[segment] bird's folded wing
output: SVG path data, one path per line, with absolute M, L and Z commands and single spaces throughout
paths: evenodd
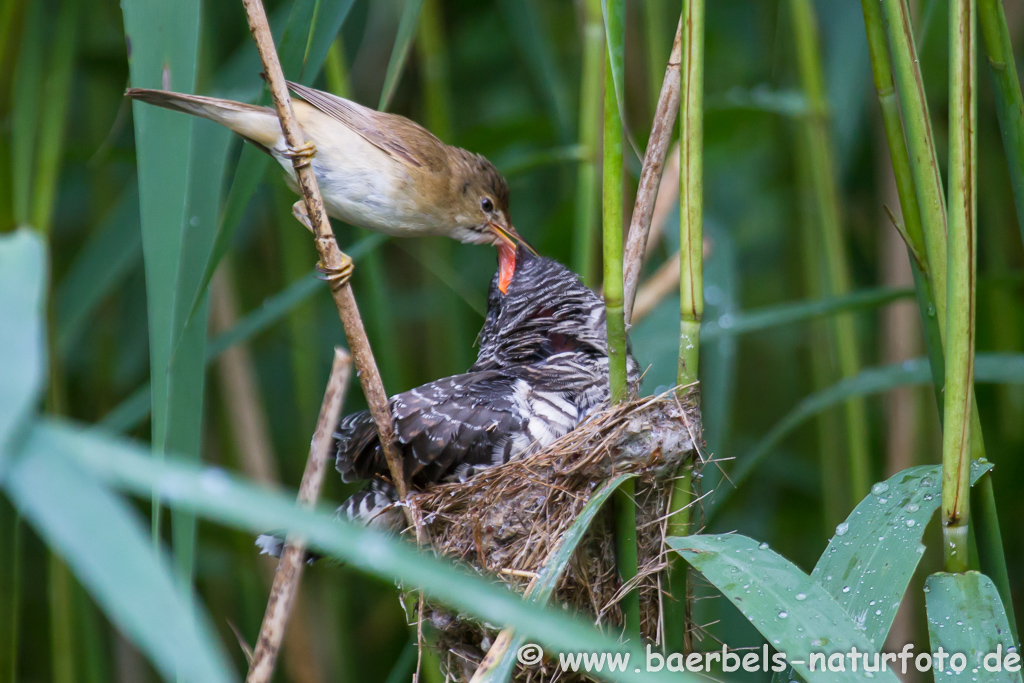
M 334 118 L 378 148 L 405 164 L 433 170 L 435 154 L 444 144 L 424 128 L 406 118 L 372 110 L 329 93 L 288 81 L 288 88 L 301 99 L 325 114 Z M 387 120 L 389 130 L 383 130 L 377 120 Z M 410 142 L 417 143 L 414 147 Z
M 426 384 L 392 398 L 390 404 L 397 437 L 403 456 L 406 476 L 423 483 L 443 480 L 459 466 L 488 466 L 503 460 L 500 452 L 507 444 L 510 433 L 522 431 L 525 416 L 518 409 L 515 392 L 517 378 L 500 371 L 486 371 L 453 376 Z M 343 420 L 336 435 L 337 445 L 336 466 L 346 480 L 369 478 L 389 473 L 372 422 L 366 412 L 350 415 Z

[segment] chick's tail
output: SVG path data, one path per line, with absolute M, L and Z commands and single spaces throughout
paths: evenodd
M 267 151 L 279 146 L 282 136 L 280 125 L 276 113 L 270 108 L 230 100 L 151 89 L 130 88 L 124 93 L 127 97 L 160 107 L 208 119 L 220 124 Z

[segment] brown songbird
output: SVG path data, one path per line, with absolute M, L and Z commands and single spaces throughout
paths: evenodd
M 464 243 L 497 245 L 502 288 L 506 289 L 515 269 L 516 243 L 526 244 L 515 231 L 509 216 L 509 193 L 505 179 L 485 157 L 446 144 L 417 123 L 396 114 L 380 112 L 323 91 L 289 82 L 295 116 L 317 151 L 311 162 L 329 215 L 350 224 L 394 236 L 445 235 Z M 298 192 L 292 160 L 274 109 L 229 100 L 157 90 L 129 88 L 125 95 L 143 102 L 213 120 L 269 154 L 285 169 L 290 187 Z M 292 211 L 309 226 L 301 200 Z

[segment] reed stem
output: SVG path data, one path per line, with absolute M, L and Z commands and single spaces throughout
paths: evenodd
M 898 97 L 892 75 L 892 66 L 880 4 L 875 0 L 861 0 L 874 81 L 882 115 L 903 222 L 896 226 L 907 245 L 932 374 L 936 398 L 941 402 L 944 379 L 944 363 L 942 345 L 942 334 L 937 317 L 920 211 L 900 114 Z
M 1024 100 L 1018 78 L 1009 31 L 1002 0 L 979 0 L 977 8 L 979 24 L 987 55 L 994 86 L 996 109 L 1016 207 L 1018 224 L 1024 239 Z
M 891 52 L 892 64 L 900 108 L 902 113 L 911 171 L 920 212 L 925 251 L 928 265 L 928 278 L 931 283 L 935 307 L 935 316 L 941 331 L 945 334 L 946 288 L 946 218 L 945 202 L 929 113 L 919 66 L 913 31 L 905 0 L 880 0 Z
M 680 58 L 681 79 L 679 112 L 680 129 L 680 338 L 677 379 L 681 396 L 698 406 L 700 401 L 698 378 L 700 331 L 704 305 L 703 276 L 703 144 L 704 38 L 705 14 L 704 0 L 683 0 L 680 30 L 672 54 Z M 690 652 L 687 627 L 690 608 L 687 564 L 676 555 L 669 566 L 667 578 L 669 596 L 665 603 L 665 649 L 670 652 Z M 691 532 L 692 463 L 686 462 L 677 471 L 670 502 L 671 515 L 667 534 L 674 536 L 684 536 Z
M 14 683 L 18 680 L 17 671 L 18 638 L 20 622 L 21 602 L 22 535 L 21 531 L 22 523 L 16 511 L 6 498 L 0 497 L 0 558 L 0 683 Z
M 624 260 L 624 300 L 626 321 L 632 321 L 633 306 L 637 291 L 640 275 L 647 249 L 649 235 L 660 190 L 673 132 L 680 105 L 681 77 L 680 73 L 682 22 L 681 17 L 667 64 L 645 153 L 626 244 Z
M 604 295 L 606 308 L 609 363 L 609 380 L 611 400 L 614 404 L 625 399 L 627 394 L 625 326 L 623 304 L 623 139 L 621 122 L 612 80 L 610 61 L 606 52 L 605 65 L 604 124 L 603 147 L 603 240 L 604 262 Z
M 306 562 L 306 549 L 303 539 L 289 537 L 282 553 L 276 573 L 247 678 L 247 683 L 268 683 L 272 677 L 277 657 L 285 635 L 285 631 Z M 350 377 L 351 361 L 349 353 L 336 346 L 333 362 L 297 498 L 298 505 L 310 507 L 316 504 L 327 469 L 334 431 L 340 417 Z
M 821 65 L 817 20 L 810 0 L 791 0 L 790 4 L 801 85 L 807 95 L 809 109 L 803 130 L 806 139 L 809 165 L 822 241 L 825 277 L 831 296 L 843 296 L 851 291 L 848 261 L 841 228 L 839 191 L 836 177 L 828 124 L 829 116 Z M 868 426 L 866 408 L 863 399 L 854 399 L 845 403 L 849 481 L 852 498 L 855 502 L 868 493 L 871 481 Z M 834 317 L 833 334 L 841 374 L 844 378 L 854 376 L 861 370 L 860 354 L 857 347 L 856 330 L 853 317 L 847 314 Z
M 682 76 L 680 115 L 680 339 L 677 384 L 688 387 L 698 381 L 699 335 L 704 306 L 703 295 L 703 236 L 702 227 L 703 213 L 703 73 L 704 51 L 704 0 L 684 0 L 682 24 Z
M 974 0 L 952 0 L 949 10 L 950 61 L 948 235 L 946 350 L 943 446 L 943 478 L 942 497 L 943 543 L 946 572 L 965 572 L 968 567 L 968 550 L 973 368 L 975 330 L 976 206 L 976 120 Z
M 341 319 L 369 409 L 376 427 L 392 480 L 402 499 L 406 497 L 406 483 L 402 461 L 395 444 L 395 437 L 385 390 L 361 319 L 351 286 L 347 280 L 331 289 Z M 292 110 L 290 97 L 261 0 L 243 0 L 250 29 L 256 42 L 286 143 L 292 150 L 301 150 L 306 143 L 305 135 L 299 126 Z M 325 272 L 339 273 L 351 266 L 351 258 L 342 253 L 335 240 L 314 173 L 306 158 L 297 154 L 294 159 L 295 171 L 315 237 L 315 243 Z M 409 523 L 419 529 L 411 512 L 407 507 L 403 507 Z
M 76 680 L 75 643 L 75 612 L 73 600 L 74 581 L 69 570 L 60 557 L 48 552 L 50 625 L 50 636 L 52 671 L 52 682 L 57 683 L 72 683 Z
M 602 197 L 603 217 L 604 295 L 606 308 L 609 366 L 609 388 L 612 404 L 627 399 L 626 344 L 623 299 L 623 131 L 613 78 L 610 54 L 607 48 L 604 52 L 603 177 Z M 628 482 L 615 491 L 615 519 L 616 559 L 620 580 L 625 584 L 634 579 L 638 572 L 636 538 L 636 508 L 633 482 Z M 638 590 L 633 589 L 624 596 L 621 603 L 624 623 L 624 639 L 639 643 L 641 631 Z M 621 0 L 608 0 L 605 9 L 609 14 L 605 23 L 611 31 L 622 31 L 625 9 Z M 606 37 L 606 45 L 615 42 L 613 34 Z
M 638 572 L 638 560 L 636 518 L 635 482 L 631 479 L 622 484 L 613 494 L 615 517 L 616 561 L 621 581 L 626 584 L 634 580 Z M 639 642 L 641 635 L 640 610 L 640 598 L 638 590 L 634 588 L 624 595 L 620 603 L 620 607 L 623 615 L 623 639 Z
M 688 653 L 693 649 L 688 640 L 688 629 L 690 606 L 688 579 L 688 564 L 680 557 L 674 556 L 670 561 L 667 573 L 667 593 L 664 604 L 665 653 L 675 652 Z M 670 504 L 671 515 L 668 521 L 666 536 L 682 537 L 691 533 L 691 510 L 693 495 L 692 464 L 685 463 L 677 472 L 672 492 Z
M 891 51 L 897 88 L 916 193 L 921 211 L 927 264 L 931 285 L 933 310 L 929 305 L 922 314 L 935 318 L 940 336 L 945 344 L 946 326 L 946 253 L 947 249 L 946 210 L 925 94 L 921 77 L 910 18 L 904 0 L 880 0 Z M 979 486 L 975 507 L 979 515 L 979 524 L 986 531 L 977 535 L 982 570 L 994 580 L 1008 612 L 1012 611 L 1012 602 L 992 486 Z M 973 459 L 985 458 L 985 448 L 976 401 L 971 387 L 970 411 L 971 453 Z M 934 351 L 929 351 L 933 365 L 937 365 Z M 945 414 L 944 398 L 941 403 L 940 416 Z M 931 338 L 930 327 L 926 326 L 926 333 Z M 937 374 L 933 366 L 933 377 Z

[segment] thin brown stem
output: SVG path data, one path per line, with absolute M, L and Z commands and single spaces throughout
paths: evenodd
M 305 564 L 305 544 L 302 539 L 289 536 L 276 573 L 246 683 L 266 683 L 270 681 Z M 333 441 L 333 433 L 339 419 L 351 373 L 351 358 L 343 348 L 336 347 L 335 356 L 297 498 L 298 505 L 312 506 L 318 498 L 327 468 L 329 451 Z
M 321 269 L 330 275 L 344 275 L 332 289 L 333 295 L 371 415 L 375 423 L 392 479 L 401 499 L 405 499 L 407 490 L 401 457 L 395 445 L 394 430 L 384 388 L 347 275 L 351 270 L 352 260 L 337 246 L 310 161 L 315 151 L 294 116 L 290 97 L 261 0 L 243 0 L 250 29 L 258 49 L 276 111 L 280 120 L 283 134 L 288 145 L 321 262 Z M 409 509 L 404 507 L 410 525 L 417 526 Z
M 625 316 L 627 323 L 631 320 L 634 300 L 659 188 L 680 104 L 681 20 L 680 20 L 665 74 L 645 154 L 624 255 L 624 296 Z

